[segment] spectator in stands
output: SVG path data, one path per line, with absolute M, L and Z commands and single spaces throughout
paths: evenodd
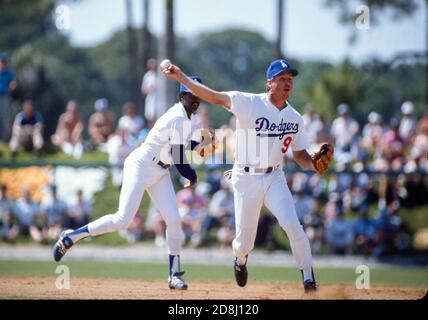
M 357 122 L 351 117 L 349 107 L 347 104 L 340 104 L 337 109 L 338 116 L 333 122 L 331 128 L 331 136 L 333 140 L 333 144 L 335 147 L 335 157 L 338 162 L 341 163 L 345 161 L 345 159 L 355 159 L 358 153 L 358 138 L 359 126 Z
M 380 207 L 377 218 L 378 233 L 379 239 L 379 246 L 375 247 L 374 254 L 377 256 L 387 255 L 392 253 L 403 252 L 411 248 L 411 238 L 408 232 L 407 228 L 399 214 L 399 209 L 400 205 L 398 200 L 394 199 L 386 202 L 386 206 Z
M 190 241 L 190 245 L 194 247 L 199 246 L 202 240 L 202 223 L 205 218 L 207 214 L 207 199 L 205 196 L 197 194 L 193 188 L 184 188 L 177 193 L 177 200 L 179 211 L 181 217 L 183 229 L 186 237 L 186 240 Z
M 402 169 L 404 163 L 405 149 L 405 142 L 399 134 L 399 124 L 396 118 L 392 118 L 390 122 L 390 129 L 383 135 L 381 144 L 382 156 L 386 163 L 386 169 L 398 170 Z
M 307 192 L 307 188 L 308 174 L 298 172 L 293 174 L 291 191 L 293 192 L 293 197 L 295 205 L 297 216 L 301 224 L 303 224 L 306 215 L 310 213 L 313 204 L 314 198 Z
M 95 101 L 95 108 L 96 112 L 91 115 L 89 119 L 89 131 L 90 141 L 93 148 L 105 151 L 105 145 L 110 135 L 114 133 L 115 129 L 115 116 L 109 109 L 109 103 L 106 98 L 102 98 Z
M 54 145 L 62 149 L 65 154 L 72 156 L 77 159 L 80 159 L 83 153 L 83 130 L 84 126 L 81 118 L 78 112 L 78 107 L 76 101 L 71 100 L 67 102 L 66 111 L 59 118 L 55 134 L 51 136 L 51 140 Z
M 12 152 L 13 157 L 15 157 L 20 147 L 23 147 L 25 151 L 31 151 L 34 149 L 39 152 L 43 146 L 44 142 L 42 134 L 44 126 L 43 122 L 43 118 L 39 112 L 35 112 L 33 104 L 31 100 L 25 100 L 23 104 L 23 110 L 16 115 L 12 131 L 12 136 L 10 142 L 10 148 Z
M 410 172 L 420 170 L 428 172 L 428 110 L 422 119 L 418 122 L 416 131 L 411 147 L 411 158 L 408 164 L 406 164 L 405 171 Z
M 147 216 L 146 223 L 146 230 L 149 232 L 153 232 L 155 237 L 155 245 L 159 247 L 164 247 L 166 244 L 165 233 L 166 229 L 166 225 L 161 215 L 152 202 L 150 202 L 150 204 Z
M 123 105 L 122 110 L 123 116 L 119 119 L 118 124 L 118 129 L 125 130 L 129 133 L 131 137 L 136 139 L 141 130 L 145 124 L 143 117 L 136 113 L 136 105 L 132 102 L 127 102 Z
M 365 150 L 370 154 L 376 156 L 374 157 L 379 157 L 381 154 L 381 143 L 382 137 L 384 133 L 384 128 L 381 115 L 376 112 L 371 112 L 368 117 L 368 122 L 363 128 L 361 142 L 360 144 L 363 150 Z
M 305 112 L 303 115 L 304 122 L 308 140 L 310 146 L 310 150 L 319 150 L 318 144 L 329 141 L 329 132 L 325 120 L 321 116 L 316 113 L 314 107 L 309 102 L 305 107 Z
M 9 241 L 11 237 L 10 233 L 12 228 L 12 218 L 14 214 L 15 210 L 14 204 L 12 200 L 7 196 L 7 186 L 1 183 L 0 188 L 0 236 L 4 241 Z
M 111 136 L 106 145 L 106 150 L 109 156 L 109 163 L 113 166 L 111 170 L 112 176 L 112 182 L 115 187 L 121 187 L 122 183 L 123 175 L 123 167 L 126 157 L 130 154 L 133 149 L 134 145 L 130 135 L 129 131 L 119 128 L 118 127 L 117 134 Z
M 76 192 L 76 197 L 74 202 L 69 208 L 66 221 L 66 229 L 76 229 L 81 226 L 89 223 L 89 219 L 92 209 L 90 203 L 84 199 L 83 192 L 80 188 Z
M 41 207 L 41 211 L 44 223 L 43 232 L 43 236 L 45 240 L 51 239 L 55 239 L 59 237 L 64 227 L 68 212 L 68 208 L 65 202 L 58 198 L 56 185 L 50 185 L 48 188 L 48 193 L 46 197 L 42 200 Z
M 14 74 L 8 65 L 8 61 L 7 57 L 5 53 L 0 53 L 0 140 L 7 142 L 9 138 L 10 132 L 10 119 L 12 111 L 11 104 L 10 93 L 16 90 L 17 84 Z
M 230 248 L 235 237 L 235 226 L 233 222 L 229 219 L 226 217 L 222 217 L 221 220 L 221 225 L 217 232 L 217 240 L 222 248 Z
M 219 169 L 214 169 L 210 168 L 205 174 L 205 178 L 204 181 L 209 184 L 210 188 L 209 192 L 212 197 L 217 191 L 221 189 L 222 182 L 223 178 L 223 171 Z
M 231 187 L 228 182 L 227 178 L 221 178 L 221 189 L 214 193 L 209 205 L 208 216 L 203 220 L 201 234 L 203 241 L 210 229 L 217 228 L 222 229 L 218 235 L 221 240 L 220 242 L 224 245 L 228 242 L 229 238 L 230 232 L 233 231 L 232 241 L 234 236 L 234 201 L 233 194 L 230 189 Z
M 308 214 L 304 218 L 303 226 L 310 242 L 311 242 L 311 247 L 314 253 L 319 254 L 321 251 L 324 235 L 324 218 L 320 209 L 320 205 L 318 200 L 315 198 Z
M 37 242 L 42 242 L 42 234 L 39 229 L 37 225 L 37 219 L 40 215 L 40 209 L 38 204 L 34 201 L 32 199 L 31 191 L 27 188 L 22 189 L 22 196 L 16 202 L 16 206 L 15 217 L 17 220 L 17 224 L 12 228 L 11 235 L 11 239 L 13 239 L 20 234 L 23 235 L 30 235 L 33 240 Z
M 364 205 L 359 207 L 358 213 L 358 217 L 355 221 L 353 225 L 353 230 L 355 246 L 355 252 L 359 254 L 370 255 L 378 244 L 377 226 L 374 219 L 370 218 L 369 213 L 369 207 L 366 205 Z
M 144 75 L 142 81 L 141 89 L 142 93 L 145 97 L 145 113 L 144 113 L 148 128 L 151 129 L 158 117 L 162 115 L 164 111 L 158 106 L 159 100 L 159 75 L 157 70 L 158 68 L 156 59 L 150 58 L 147 62 L 147 71 Z
M 399 129 L 399 135 L 403 141 L 407 144 L 411 141 L 413 136 L 415 132 L 417 122 L 416 118 L 413 114 L 414 110 L 414 106 L 412 102 L 408 101 L 405 101 L 401 106 L 402 117 L 400 122 Z
M 335 216 L 331 221 L 326 227 L 326 241 L 330 249 L 333 254 L 345 254 L 349 252 L 352 246 L 353 240 L 353 228 L 351 222 L 346 218 L 341 201 L 340 200 L 336 202 L 336 212 Z
M 342 195 L 348 190 L 352 187 L 353 174 L 349 171 L 352 169 L 350 159 L 346 159 L 344 162 L 337 164 L 337 172 L 332 174 L 328 184 L 328 188 L 329 192 L 336 192 Z

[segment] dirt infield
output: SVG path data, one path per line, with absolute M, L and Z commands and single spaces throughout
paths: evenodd
M 330 285 L 322 284 L 317 292 L 304 295 L 301 284 L 291 283 L 250 283 L 244 288 L 237 287 L 234 283 L 206 281 L 190 282 L 188 291 L 169 290 L 165 281 L 152 281 L 109 279 L 74 278 L 70 279 L 70 289 L 57 290 L 54 277 L 30 277 L 2 276 L 0 280 L 0 299 L 124 299 L 159 300 L 200 299 L 257 300 L 318 299 L 330 299 L 334 300 L 353 299 L 421 299 L 425 294 L 428 288 L 394 287 L 383 287 L 377 286 L 369 289 L 359 290 L 352 286 L 346 285 Z

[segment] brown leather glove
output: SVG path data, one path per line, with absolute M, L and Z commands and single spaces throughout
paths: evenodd
M 318 173 L 322 175 L 323 174 L 327 171 L 329 163 L 333 157 L 334 149 L 332 145 L 327 143 L 324 143 L 321 147 L 319 151 L 315 153 L 312 157 L 312 162 L 315 169 Z

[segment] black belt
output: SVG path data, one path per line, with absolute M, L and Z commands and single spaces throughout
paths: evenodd
M 262 173 L 266 174 L 272 172 L 273 168 L 274 167 L 270 167 L 266 168 L 255 168 L 255 173 Z M 248 173 L 250 172 L 250 167 L 244 167 L 244 171 Z
M 172 166 L 170 164 L 166 164 L 160 161 L 158 161 L 157 164 L 164 169 L 168 169 L 170 167 Z

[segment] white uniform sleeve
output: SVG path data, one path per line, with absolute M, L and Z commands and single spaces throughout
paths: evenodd
M 228 92 L 224 92 L 231 98 L 231 104 L 230 111 L 238 118 L 240 122 L 246 122 L 250 121 L 253 112 L 254 106 L 253 102 L 254 96 L 253 94 L 245 93 L 237 91 L 232 91 Z
M 187 145 L 191 136 L 192 130 L 192 125 L 190 120 L 186 120 L 185 118 L 181 117 L 174 119 L 171 126 L 170 133 L 170 144 L 173 145 L 179 145 L 181 144 L 185 146 Z
M 309 144 L 304 124 L 303 118 L 300 118 L 298 132 L 295 134 L 293 139 L 291 145 L 293 151 L 298 151 L 306 149 L 309 147 Z

